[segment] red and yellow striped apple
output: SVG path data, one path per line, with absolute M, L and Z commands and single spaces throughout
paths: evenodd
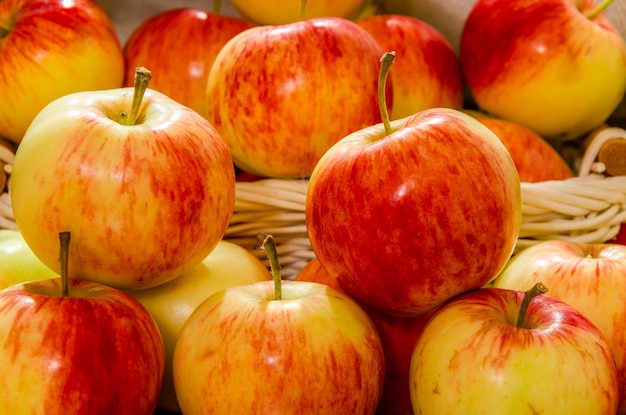
M 54 99 L 73 92 L 121 87 L 124 74 L 124 60 L 120 43 L 110 19 L 96 2 L 91 0 L 5 0 L 0 3 L 0 135 L 16 143 L 20 142 L 27 128 L 40 110 Z
M 339 18 L 318 18 L 280 26 L 261 26 L 246 30 L 233 38 L 219 52 L 209 75 L 207 89 L 207 118 L 221 134 L 228 145 L 236 165 L 246 172 L 266 177 L 300 178 L 309 176 L 318 160 L 329 147 L 348 133 L 380 121 L 380 114 L 376 98 L 379 61 L 383 51 L 371 35 L 352 21 Z
M 460 60 L 465 80 L 478 106 L 492 115 L 525 125 L 548 140 L 565 141 L 579 137 L 602 124 L 618 106 L 626 89 L 626 45 L 623 38 L 602 13 L 593 12 L 597 7 L 594 0 L 479 0 L 474 5 L 465 22 L 460 41 Z M 605 0 L 601 5 L 606 6 L 612 0 Z

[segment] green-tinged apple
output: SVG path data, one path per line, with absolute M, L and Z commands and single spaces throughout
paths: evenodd
M 465 21 L 460 41 L 460 59 L 464 78 L 478 106 L 492 115 L 525 125 L 548 140 L 560 142 L 578 138 L 602 124 L 618 106 L 626 89 L 626 44 L 620 34 L 601 12 L 613 0 L 605 0 L 597 7 L 594 0 L 530 0 L 522 1 L 500 0 L 478 0 Z
M 54 415 L 152 415 L 157 405 L 164 367 L 164 346 L 157 326 L 153 318 L 139 302 L 124 292 L 102 284 L 69 278 L 66 271 L 67 267 L 62 265 L 61 277 L 17 284 L 0 290 L 0 414 Z
M 339 18 L 318 18 L 280 26 L 261 26 L 246 30 L 233 38 L 220 50 L 209 74 L 207 89 L 207 118 L 221 134 L 228 145 L 236 165 L 247 172 L 266 177 L 300 178 L 308 177 L 322 154 L 333 144 L 348 133 L 381 121 L 376 98 L 379 59 L 384 52 L 372 36 L 354 22 Z
M 509 151 L 515 164 L 521 182 L 536 182 L 568 179 L 574 176 L 573 171 L 558 151 L 545 139 L 527 127 L 516 122 L 495 118 L 473 110 L 464 111 L 473 116 L 497 135 Z
M 305 205 L 305 218 L 312 249 L 325 269 L 336 275 L 344 291 L 364 304 L 401 316 L 418 315 L 467 290 L 477 288 L 494 279 L 507 262 L 517 242 L 521 220 L 521 190 L 517 171 L 508 151 L 495 134 L 472 117 L 457 110 L 445 108 L 427 109 L 412 116 L 389 122 L 382 98 L 381 105 L 384 122 L 349 134 L 325 153 L 311 175 Z M 390 54 L 384 54 L 382 72 Z
M 449 42 L 436 28 L 421 20 L 411 16 L 388 14 L 382 14 L 357 20 L 357 24 L 369 32 L 378 42 L 384 51 L 396 51 L 396 61 L 390 76 L 393 86 L 393 103 L 390 114 L 391 119 L 403 118 L 425 109 L 436 107 L 446 107 L 460 109 L 463 104 L 464 92 L 460 66 L 457 56 Z
M 60 277 L 59 275 L 44 264 L 41 261 L 30 249 L 19 231 L 10 229 L 0 229 L 0 289 L 16 284 L 30 281 L 47 279 Z
M 324 284 L 300 281 L 280 280 L 275 249 L 269 250 L 267 239 L 263 246 L 268 251 L 274 280 L 228 288 L 211 296 L 196 308 L 183 327 L 177 340 L 173 363 L 175 388 L 182 413 L 257 414 L 374 414 L 379 400 L 383 384 L 385 365 L 382 344 L 374 324 L 362 308 L 348 296 Z
M 263 2 L 252 0 L 230 0 L 230 2 L 240 14 L 259 25 L 279 25 L 292 23 L 313 18 L 326 17 L 337 17 L 349 19 L 357 16 L 371 1 L 365 0 L 344 0 L 340 1 L 318 0 L 267 0 Z
M 16 143 L 20 142 L 27 128 L 40 110 L 54 99 L 74 92 L 121 87 L 124 74 L 124 60 L 121 46 L 111 20 L 94 0 L 2 0 L 0 4 L 0 92 L 0 135 Z
M 166 282 L 197 266 L 222 239 L 233 211 L 235 195 L 235 181 L 232 159 L 219 133 L 198 113 L 151 89 L 144 90 L 151 74 L 144 68 L 139 68 L 137 87 L 85 92 L 67 95 L 52 102 L 39 113 L 29 128 L 15 155 L 10 186 L 15 221 L 29 247 L 51 269 L 58 271 L 56 234 L 61 231 L 71 231 L 72 239 L 69 276 L 107 284 L 117 288 L 130 289 L 146 288 Z
M 150 84 L 151 88 L 160 92 L 202 114 L 205 113 L 205 92 L 209 71 L 217 54 L 226 42 L 239 33 L 254 26 L 244 19 L 192 8 L 178 8 L 166 10 L 145 20 L 133 31 L 124 45 L 124 53 L 126 61 L 126 74 L 124 85 L 133 86 L 135 67 L 142 66 L 150 68 L 155 75 Z
M 604 335 L 608 342 L 617 367 L 620 391 L 619 415 L 626 414 L 626 330 L 626 250 L 626 246 L 615 244 L 584 244 L 553 240 L 540 242 L 517 253 L 493 283 L 494 287 L 518 290 L 540 281 L 552 288 L 547 295 L 567 303 L 585 315 Z
M 409 380 L 409 372 L 413 349 L 416 341 L 424 326 L 434 311 L 433 310 L 415 317 L 397 317 L 361 304 L 377 328 L 383 347 L 385 358 L 385 378 L 380 401 L 376 413 L 380 415 L 413 415 L 410 397 Z M 302 268 L 295 278 L 296 281 L 305 281 L 322 283 L 341 291 L 341 288 L 336 278 L 325 270 L 317 259 L 313 259 Z
M 129 294 L 139 301 L 150 313 L 155 319 L 163 338 L 165 349 L 165 368 L 162 388 L 158 408 L 171 411 L 180 411 L 175 393 L 173 380 L 172 361 L 176 340 L 180 331 L 188 317 L 207 298 L 213 294 L 229 287 L 253 283 L 270 279 L 270 275 L 264 263 L 246 249 L 231 242 L 222 240 L 206 258 L 203 262 L 193 269 L 169 282 L 156 287 L 135 291 L 130 291 Z
M 605 337 L 586 317 L 570 305 L 540 293 L 546 292 L 545 286 L 540 285 L 525 292 L 493 288 L 482 288 L 465 293 L 452 299 L 435 312 L 419 336 L 412 355 L 410 374 L 411 399 L 414 413 L 439 415 L 476 414 L 542 414 L 603 415 L 616 414 L 618 395 L 616 368 Z

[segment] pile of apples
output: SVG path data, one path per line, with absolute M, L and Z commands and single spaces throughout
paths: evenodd
M 521 182 L 567 180 L 576 170 L 556 149 L 581 139 L 608 121 L 626 91 L 626 44 L 601 12 L 612 1 L 525 0 L 478 0 L 465 23 L 458 56 L 442 33 L 415 17 L 380 13 L 374 1 L 284 1 L 276 7 L 257 1 L 231 0 L 243 18 L 222 15 L 216 10 L 172 9 L 147 19 L 121 46 L 109 17 L 91 0 L 3 0 L 0 9 L 0 135 L 18 146 L 8 185 L 17 231 L 0 229 L 0 413 L 67 414 L 153 414 L 157 410 L 196 414 L 446 414 L 475 413 L 626 414 L 626 246 L 617 243 L 579 244 L 548 240 L 513 255 L 522 218 Z M 308 180 L 305 217 L 314 258 L 293 280 L 281 279 L 276 245 L 269 234 L 260 245 L 270 260 L 271 270 L 252 253 L 223 239 L 235 207 L 237 180 Z

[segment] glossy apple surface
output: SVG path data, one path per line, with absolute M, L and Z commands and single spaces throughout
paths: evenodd
M 396 51 L 396 58 L 390 76 L 393 86 L 393 105 L 391 111 L 391 119 L 403 118 L 425 109 L 436 107 L 445 107 L 459 109 L 463 106 L 463 83 L 459 61 L 455 52 L 445 37 L 436 29 L 424 21 L 411 16 L 388 14 L 380 14 L 356 20 L 357 24 L 369 32 L 377 41 L 384 51 Z
M 198 307 L 186 322 L 177 340 L 173 364 L 176 393 L 183 413 L 205 413 L 358 414 L 375 414 L 383 384 L 385 365 L 381 342 L 373 322 L 357 304 L 341 292 L 322 284 L 285 280 L 282 285 L 282 299 L 275 300 L 273 281 L 261 282 L 227 289 L 211 296 Z
M 126 65 L 124 86 L 133 86 L 135 69 L 138 66 L 148 67 L 155 75 L 150 84 L 151 88 L 159 91 L 202 114 L 205 114 L 205 91 L 208 75 L 216 55 L 226 42 L 239 33 L 254 26 L 253 24 L 243 19 L 192 8 L 176 8 L 166 10 L 145 20 L 133 31 L 123 46 Z
M 51 269 L 58 271 L 58 232 L 71 231 L 69 275 L 125 289 L 149 288 L 171 280 L 199 264 L 220 241 L 229 223 L 235 200 L 235 182 L 231 156 L 219 133 L 199 114 L 154 90 L 146 91 L 136 125 L 124 125 L 125 116 L 130 111 L 133 87 L 70 94 L 56 100 L 38 114 L 16 152 L 11 179 L 11 199 L 16 223 L 29 247 Z
M 0 413 L 11 414 L 153 415 L 161 387 L 164 364 L 164 350 L 158 327 L 150 315 L 141 304 L 121 291 L 99 284 L 78 280 L 69 280 L 69 296 L 61 296 L 61 278 L 14 285 L 0 291 Z
M 16 143 L 20 142 L 27 128 L 40 110 L 54 99 L 73 92 L 121 87 L 124 74 L 124 60 L 121 46 L 110 19 L 96 2 L 88 0 L 5 0 L 0 3 L 0 91 L 0 135 Z
M 254 0 L 230 0 L 230 3 L 236 8 L 238 12 L 252 21 L 260 25 L 277 25 L 286 24 L 318 17 L 331 17 L 350 18 L 354 17 L 361 12 L 368 2 L 367 0 L 347 0 L 339 1 L 317 0 L 308 0 L 303 10 L 301 7 L 303 2 L 300 0 L 267 0 L 263 2 L 259 2 Z
M 280 26 L 261 26 L 246 30 L 233 38 L 220 51 L 210 72 L 207 88 L 207 118 L 221 134 L 228 145 L 236 165 L 246 172 L 265 177 L 300 178 L 308 177 L 322 154 L 333 144 L 347 134 L 381 120 L 377 97 L 377 83 L 382 50 L 372 36 L 353 22 L 338 18 L 318 18 Z
M 362 303 L 401 316 L 418 315 L 471 288 L 477 288 L 494 279 L 507 262 L 516 244 L 521 222 L 521 190 L 516 168 L 507 150 L 495 134 L 471 117 L 457 110 L 440 108 L 425 110 L 413 116 L 392 122 L 390 134 L 379 124 L 348 135 L 329 150 L 318 163 L 310 179 L 305 208 L 305 217 L 312 248 L 324 268 L 337 277 L 344 291 Z
M 503 0 L 479 0 L 475 4 L 465 22 L 460 42 L 460 59 L 465 80 L 478 106 L 495 116 L 517 122 L 528 127 L 547 139 L 555 141 L 565 141 L 580 137 L 603 123 L 617 107 L 626 90 L 626 46 L 621 35 L 602 14 L 590 19 L 585 15 L 596 7 L 596 1 L 542 0 L 515 1 Z
M 529 304 L 524 324 L 521 328 L 516 325 L 524 292 L 491 288 L 482 288 L 461 295 L 448 302 L 436 311 L 424 328 L 416 343 L 411 363 L 410 376 L 411 397 L 414 413 L 451 414 L 489 413 L 494 414 L 528 413 L 563 414 L 615 414 L 618 398 L 616 369 L 606 339 L 594 325 L 573 307 L 546 295 L 538 295 Z
M 16 230 L 0 229 L 0 289 L 16 284 L 36 280 L 55 278 L 60 276 L 40 261 L 33 253 L 24 240 L 20 232 Z
M 553 240 L 542 242 L 521 251 L 513 257 L 507 266 L 495 280 L 494 287 L 514 289 L 523 289 L 540 281 L 551 288 L 547 295 L 570 304 L 582 313 L 597 326 L 607 339 L 617 367 L 620 389 L 620 406 L 618 414 L 626 414 L 626 333 L 623 329 L 626 325 L 626 252 L 626 246 L 614 244 L 579 244 Z
M 164 341 L 166 362 L 161 395 L 159 401 L 159 408 L 171 411 L 180 411 L 176 398 L 173 381 L 172 360 L 177 337 L 186 320 L 197 307 L 209 296 L 228 287 L 268 280 L 270 276 L 268 269 L 258 258 L 244 248 L 230 242 L 222 240 L 208 256 L 196 267 L 171 281 L 156 287 L 128 292 L 146 308 L 155 319 Z

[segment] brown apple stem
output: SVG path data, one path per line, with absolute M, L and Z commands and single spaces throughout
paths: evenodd
M 62 296 L 66 298 L 69 294 L 68 273 L 69 247 L 70 239 L 70 232 L 65 231 L 59 233 L 60 248 L 60 253 L 59 257 L 61 272 Z
M 219 0 L 213 0 L 213 8 L 212 10 L 214 14 L 219 14 L 221 10 L 221 1 Z
M 545 294 L 549 289 L 542 283 L 538 282 L 529 290 L 525 292 L 519 309 L 517 321 L 516 326 L 519 328 L 525 328 L 525 320 L 529 305 L 533 298 L 541 294 Z
M 299 17 L 302 21 L 304 18 L 306 8 L 307 0 L 301 0 L 300 2 Z
M 386 91 L 386 83 L 391 66 L 395 59 L 395 50 L 390 52 L 385 52 L 380 60 L 381 65 L 379 73 L 378 86 L 378 97 L 379 107 L 383 124 L 387 135 L 391 134 L 392 130 L 387 106 Z
M 134 92 L 133 99 L 130 112 L 126 118 L 125 125 L 135 125 L 141 104 L 146 90 L 149 83 L 151 79 L 151 71 L 146 68 L 142 67 L 136 68 L 134 84 Z
M 585 17 L 590 20 L 594 19 L 596 17 L 606 9 L 614 0 L 604 0 L 593 9 L 585 14 Z
M 280 266 L 275 241 L 272 235 L 267 235 L 264 240 L 262 244 L 262 248 L 266 251 L 270 264 L 270 268 L 274 284 L 274 293 L 275 291 L 274 300 L 282 300 L 282 277 L 280 271 Z

